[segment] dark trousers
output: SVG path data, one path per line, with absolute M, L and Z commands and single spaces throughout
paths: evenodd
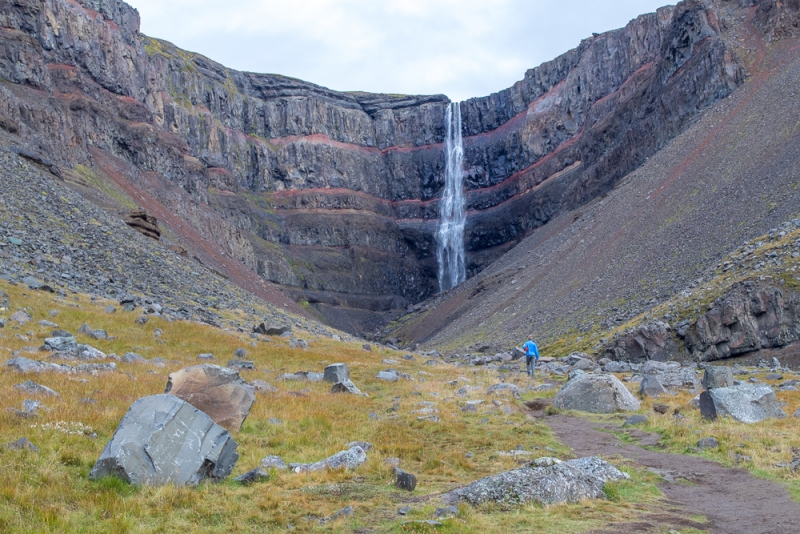
M 527 373 L 532 376 L 535 375 L 535 358 L 533 357 L 527 357 L 526 355 L 526 365 Z

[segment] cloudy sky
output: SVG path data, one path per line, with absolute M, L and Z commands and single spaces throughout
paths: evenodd
M 507 87 L 523 77 L 525 71 L 574 47 L 585 37 L 624 26 L 629 20 L 671 2 L 665 0 L 230 0 L 226 2 L 206 0 L 126 0 L 141 13 L 143 33 L 170 41 L 235 69 L 288 75 L 334 89 L 409 94 L 447 94 L 453 101 L 487 95 Z

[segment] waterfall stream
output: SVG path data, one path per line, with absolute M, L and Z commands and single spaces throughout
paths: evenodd
M 445 186 L 440 203 L 440 222 L 436 237 L 437 241 L 438 276 L 440 291 L 444 291 L 454 287 L 466 280 L 464 238 L 464 229 L 466 221 L 465 196 L 463 190 L 463 149 L 460 104 L 455 102 L 449 104 L 446 113 L 446 129 L 445 152 L 446 163 L 445 178 Z

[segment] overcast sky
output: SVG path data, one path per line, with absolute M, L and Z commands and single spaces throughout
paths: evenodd
M 445 94 L 455 101 L 485 95 L 508 87 L 523 77 L 524 72 L 578 45 L 581 39 L 623 26 L 640 14 L 653 11 L 670 0 L 230 0 L 226 2 L 206 0 L 126 0 L 140 11 L 143 33 L 173 42 L 182 48 L 208 56 L 232 69 L 288 75 L 341 91 L 358 90 L 388 93 L 419 94 Z

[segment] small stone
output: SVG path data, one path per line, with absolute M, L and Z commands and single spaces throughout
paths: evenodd
M 362 448 L 365 452 L 369 452 L 373 448 L 373 444 L 369 442 L 363 441 L 352 441 L 345 446 L 349 449 L 357 446 Z
M 32 318 L 28 312 L 24 310 L 19 310 L 10 316 L 9 320 L 16 322 L 21 325 L 31 322 Z
M 415 475 L 406 472 L 398 468 L 395 468 L 396 481 L 395 484 L 398 488 L 411 492 L 416 488 L 417 482 Z
M 197 359 L 204 360 L 214 360 L 214 357 L 212 353 L 202 353 L 197 356 Z
M 406 506 L 407 507 L 402 507 L 399 509 L 398 510 L 398 514 L 404 516 L 408 514 L 412 509 L 411 508 Z
M 775 373 L 768 373 L 765 377 L 766 380 L 783 380 L 783 375 Z
M 715 449 L 719 448 L 719 443 L 717 439 L 713 437 L 707 437 L 698 441 L 697 448 L 701 450 L 710 449 Z
M 268 480 L 270 478 L 269 474 L 265 472 L 258 468 L 255 468 L 233 479 L 243 485 L 249 485 L 251 484 Z
M 240 370 L 256 370 L 254 363 L 251 361 L 238 360 L 234 359 L 229 361 L 225 367 L 239 371 Z
M 262 380 L 258 379 L 253 381 L 249 383 L 254 387 L 256 392 L 261 393 L 274 393 L 279 391 L 277 388 Z
M 272 417 L 274 418 L 269 418 L 268 421 L 269 424 L 277 425 L 281 425 L 282 423 L 283 422 L 279 419 L 277 418 Z
M 116 313 L 117 310 L 116 309 L 113 305 L 108 305 L 104 310 L 105 313 L 110 314 Z
M 33 452 L 39 452 L 39 448 L 26 438 L 21 438 L 13 442 L 5 444 L 5 447 L 10 450 L 18 450 L 16 451 L 27 450 Z
M 634 415 L 629 417 L 622 426 L 624 427 L 629 426 L 634 426 L 639 424 L 643 424 L 647 422 L 647 418 L 642 415 Z
M 263 458 L 260 464 L 260 467 L 266 469 L 273 469 L 284 470 L 289 469 L 285 463 L 282 458 L 278 456 L 270 455 Z
M 130 352 L 124 355 L 121 359 L 122 362 L 127 363 L 144 363 L 148 360 L 136 353 Z
M 653 409 L 656 413 L 663 414 L 661 415 L 666 414 L 669 410 L 669 406 L 665 404 L 657 403 L 653 405 Z
M 362 347 L 363 350 L 366 351 L 372 352 L 372 350 L 371 345 L 367 344 L 363 344 Z
M 433 516 L 437 518 L 453 517 L 458 515 L 459 511 L 457 506 L 446 506 L 448 507 L 437 508 L 434 513 Z
M 142 325 L 146 324 L 150 318 L 146 315 L 142 315 L 135 319 L 135 324 Z

